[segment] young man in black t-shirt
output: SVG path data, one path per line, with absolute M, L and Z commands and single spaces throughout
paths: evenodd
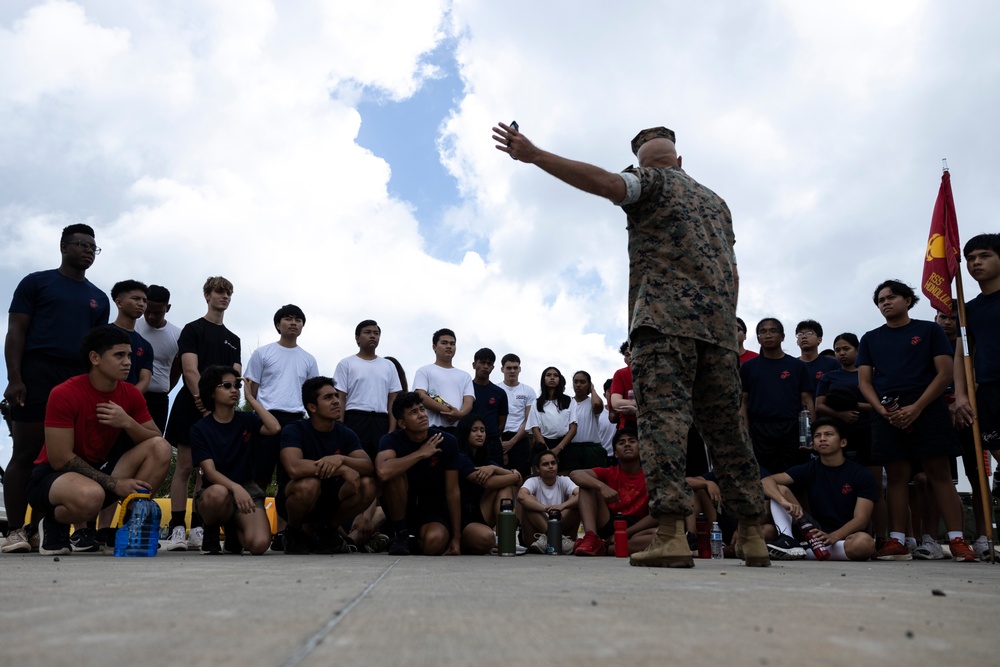
M 343 550 L 345 541 L 338 533 L 339 526 L 351 521 L 371 505 L 377 493 L 373 464 L 355 433 L 340 422 L 341 406 L 333 378 L 321 376 L 307 379 L 302 385 L 302 403 L 309 418 L 287 424 L 281 432 L 280 462 L 290 478 L 285 487 L 288 522 L 284 538 L 284 553 L 301 554 L 313 550 L 317 553 L 336 553 Z M 312 536 L 305 532 L 308 525 Z
M 868 332 L 861 338 L 856 365 L 859 371 L 859 390 L 872 407 L 872 460 L 885 465 L 887 477 L 886 495 L 889 518 L 890 539 L 873 556 L 879 560 L 910 560 L 912 556 L 904 543 L 906 518 L 909 502 L 908 484 L 911 477 L 911 460 L 919 460 L 931 486 L 947 530 L 952 557 L 958 561 L 975 561 L 976 557 L 964 539 L 961 504 L 952 481 L 949 458 L 960 452 L 943 395 L 953 376 L 951 346 L 943 330 L 934 322 L 910 319 L 909 311 L 919 299 L 909 285 L 890 279 L 876 288 L 873 299 L 887 323 L 881 327 Z
M 991 452 L 995 461 L 1000 461 L 1000 233 L 977 235 L 967 242 L 963 249 L 968 271 L 979 285 L 982 293 L 966 304 L 966 325 L 974 362 L 978 415 L 972 411 L 969 401 L 962 349 L 960 340 L 955 354 L 955 397 L 954 413 L 957 427 L 969 429 L 974 419 L 979 421 L 983 449 Z M 966 438 L 970 445 L 963 452 L 963 459 L 973 492 L 973 504 L 979 536 L 972 546 L 978 558 L 984 561 L 990 559 L 990 547 L 986 536 L 974 446 L 970 438 Z M 1000 495 L 1000 470 L 993 477 L 993 495 Z
M 177 447 L 177 459 L 170 492 L 171 503 L 170 536 L 166 546 L 167 550 L 200 550 L 204 533 L 201 519 L 193 509 L 191 517 L 191 535 L 185 540 L 185 520 L 189 479 L 195 471 L 191 460 L 190 429 L 195 423 L 208 414 L 199 398 L 199 381 L 202 371 L 213 365 L 221 365 L 233 368 L 237 375 L 241 374 L 240 338 L 224 327 L 223 321 L 233 293 L 233 284 L 224 277 L 209 277 L 202 288 L 207 305 L 206 315 L 184 326 L 178 341 L 178 351 L 181 358 L 183 384 L 176 397 L 170 413 L 166 431 L 168 441 Z
M 420 396 L 414 392 L 398 395 L 392 409 L 400 429 L 383 437 L 375 466 L 382 485 L 382 503 L 387 519 L 385 525 L 392 539 L 389 548 L 389 555 L 406 555 L 410 553 L 409 532 L 411 527 L 416 529 L 416 549 L 426 555 L 459 555 L 461 534 L 461 501 L 460 497 L 458 443 L 454 436 L 436 429 L 429 429 L 427 413 Z
M 795 330 L 796 342 L 801 351 L 799 359 L 806 364 L 809 380 L 814 398 L 816 392 L 817 384 L 826 372 L 840 369 L 840 364 L 834 357 L 824 356 L 819 353 L 819 346 L 823 339 L 823 328 L 816 320 L 806 320 L 798 323 Z
M 211 413 L 191 427 L 190 440 L 192 462 L 201 468 L 207 486 L 196 493 L 193 506 L 211 530 L 206 530 L 201 550 L 205 555 L 222 553 L 217 527 L 226 526 L 225 553 L 241 554 L 244 547 L 256 556 L 268 551 L 271 540 L 270 526 L 264 507 L 264 490 L 254 482 L 254 453 L 261 438 L 280 433 L 279 422 L 247 391 L 246 400 L 253 412 L 237 411 L 243 381 L 231 366 L 214 365 L 205 370 L 199 381 L 199 394 L 202 404 Z
M 813 448 L 819 458 L 762 479 L 765 494 L 771 501 L 772 516 L 781 534 L 792 535 L 791 520 L 803 517 L 802 506 L 786 487 L 794 484 L 807 499 L 819 540 L 827 546 L 833 560 L 868 561 L 875 549 L 874 539 L 866 531 L 876 499 L 876 487 L 874 478 L 866 468 L 845 458 L 844 451 L 847 441 L 842 437 L 841 426 L 830 418 L 820 418 L 813 426 Z M 811 550 L 807 550 L 806 558 L 815 558 Z M 799 534 L 797 538 L 805 540 L 809 537 Z M 781 557 L 772 551 L 772 557 Z
M 472 412 L 482 418 L 486 429 L 486 447 L 490 460 L 498 464 L 503 464 L 503 452 L 501 444 L 501 437 L 509 413 L 507 392 L 490 381 L 490 375 L 495 366 L 496 354 L 489 348 L 481 348 L 474 354 L 473 371 L 473 389 L 475 395 Z

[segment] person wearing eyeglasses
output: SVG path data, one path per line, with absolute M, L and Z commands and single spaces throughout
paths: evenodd
M 223 276 L 208 277 L 203 287 L 203 293 L 208 309 L 204 316 L 184 326 L 178 341 L 178 348 L 181 359 L 183 385 L 175 398 L 167 424 L 166 437 L 177 449 L 177 459 L 170 490 L 171 504 L 170 536 L 165 549 L 170 550 L 201 550 L 204 533 L 201 518 L 193 507 L 190 521 L 191 531 L 186 540 L 185 522 L 189 479 L 194 473 L 190 444 L 190 429 L 196 422 L 209 413 L 199 398 L 199 381 L 202 373 L 210 366 L 221 365 L 234 369 L 237 374 L 241 374 L 241 340 L 224 325 L 224 317 L 232 298 L 233 284 Z
M 797 324 L 795 332 L 796 336 L 796 342 L 801 352 L 799 359 L 806 364 L 812 393 L 815 398 L 817 384 L 826 372 L 833 371 L 840 369 L 840 363 L 834 358 L 820 355 L 819 346 L 823 339 L 823 328 L 816 320 L 805 320 Z
M 43 446 L 46 403 L 53 387 L 80 373 L 80 343 L 88 331 L 109 322 L 110 302 L 106 294 L 87 279 L 86 273 L 102 249 L 96 246 L 94 229 L 86 224 L 74 224 L 63 228 L 60 240 L 61 263 L 58 268 L 31 273 L 21 280 L 14 292 L 9 311 L 5 356 L 8 383 L 3 395 L 11 405 L 13 452 L 4 476 L 4 498 L 10 530 L 0 550 L 6 553 L 31 551 L 32 545 L 23 523 L 27 507 L 26 484 L 34 462 Z
M 270 524 L 264 509 L 264 491 L 254 480 L 254 452 L 262 438 L 277 435 L 282 429 L 278 421 L 249 391 L 244 395 L 252 412 L 239 411 L 240 391 L 244 382 L 231 366 L 215 365 L 205 369 L 199 380 L 198 387 L 202 405 L 211 412 L 191 428 L 190 435 L 192 462 L 202 469 L 205 486 L 195 494 L 193 506 L 211 530 L 206 529 L 201 550 L 203 554 L 219 554 L 224 551 L 219 539 L 219 527 L 225 526 L 225 553 L 239 555 L 245 549 L 254 555 L 261 555 L 269 549 L 271 542 Z

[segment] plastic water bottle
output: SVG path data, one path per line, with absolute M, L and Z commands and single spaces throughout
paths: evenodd
M 724 559 L 722 533 L 718 522 L 713 522 L 711 528 L 710 537 L 711 559 Z
M 498 556 L 516 556 L 516 517 L 514 511 L 512 499 L 502 499 L 500 502 L 500 510 L 497 521 L 498 543 Z
M 625 558 L 629 557 L 629 548 L 627 530 L 627 522 L 621 514 L 617 514 L 614 520 L 614 535 L 615 557 L 620 558 Z
M 803 405 L 799 415 L 799 449 L 812 450 L 811 425 L 811 416 L 807 407 Z
M 562 555 L 562 537 L 561 514 L 560 510 L 550 510 L 547 528 L 547 536 L 548 546 L 547 553 L 551 555 Z
M 120 513 L 124 515 L 121 527 L 116 531 L 114 557 L 154 557 L 157 553 L 161 512 L 159 506 L 148 494 L 131 494 L 123 501 Z

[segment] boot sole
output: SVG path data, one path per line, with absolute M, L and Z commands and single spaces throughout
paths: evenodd
M 667 556 L 643 561 L 639 561 L 632 559 L 629 560 L 631 566 L 669 568 L 693 568 L 695 565 L 692 557 L 688 556 Z
M 747 567 L 768 567 L 772 565 L 770 558 L 766 557 L 752 557 L 746 558 L 744 562 Z

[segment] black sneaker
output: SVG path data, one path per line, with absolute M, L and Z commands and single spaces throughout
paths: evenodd
M 300 529 L 287 528 L 284 532 L 283 539 L 283 551 L 285 554 L 296 555 L 308 554 L 310 552 L 308 539 L 304 532 Z
M 405 531 L 396 533 L 388 545 L 388 554 L 400 556 L 405 555 L 410 555 L 409 534 Z
M 115 546 L 117 529 L 108 527 L 104 528 L 96 529 L 95 535 L 96 541 L 100 549 L 113 551 Z
M 83 553 L 96 552 L 100 550 L 100 546 L 96 538 L 96 530 L 88 527 L 75 530 L 70 537 L 71 550 L 75 553 L 79 552 Z
M 797 560 L 805 558 L 805 550 L 800 546 L 798 541 L 789 536 L 781 533 L 775 540 L 767 543 L 768 551 L 771 558 L 775 560 Z
M 240 555 L 243 553 L 243 546 L 239 538 L 236 522 L 232 521 L 225 525 L 225 539 L 223 545 L 223 551 L 225 554 Z
M 218 526 L 204 526 L 204 533 L 200 553 L 208 555 L 218 555 L 222 553 L 222 547 L 220 541 L 220 531 Z
M 272 536 L 272 542 L 271 540 L 270 550 L 273 551 L 280 552 L 284 550 L 284 539 L 285 531 L 279 531 Z
M 315 542 L 314 546 L 316 554 L 333 554 L 344 552 L 345 543 L 344 539 L 338 534 L 335 528 L 327 524 L 319 524 L 316 529 Z
M 39 553 L 43 555 L 67 555 L 71 553 L 70 532 L 70 525 L 57 522 L 54 518 L 44 517 L 38 521 L 39 547 Z

